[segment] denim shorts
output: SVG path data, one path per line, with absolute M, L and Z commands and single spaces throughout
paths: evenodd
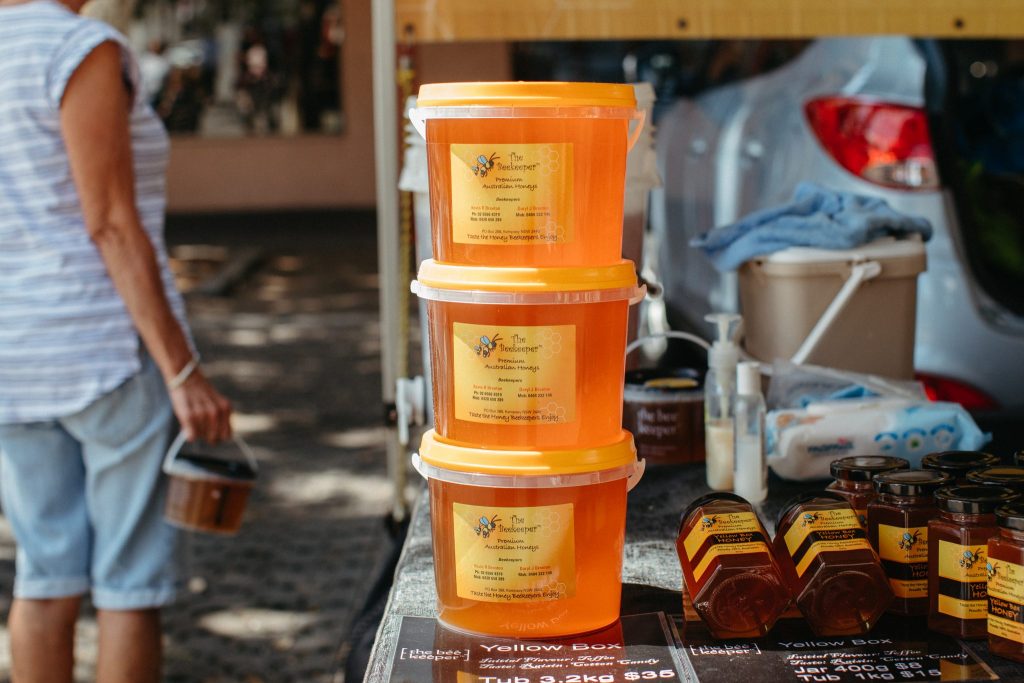
M 0 425 L 0 500 L 17 542 L 15 598 L 40 599 L 76 596 L 91 592 L 94 605 L 99 609 L 118 610 L 153 608 L 172 602 L 177 592 L 177 531 L 162 519 L 167 483 L 160 469 L 175 423 L 167 391 L 153 361 L 144 355 L 142 371 L 73 416 L 45 422 Z

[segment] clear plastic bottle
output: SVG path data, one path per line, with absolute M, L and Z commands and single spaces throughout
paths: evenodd
M 754 504 L 762 502 L 766 499 L 768 491 L 767 482 L 767 469 L 764 444 L 764 428 L 766 408 L 761 392 L 760 365 L 755 362 L 741 362 L 737 368 L 737 388 L 735 406 L 734 435 L 734 492 Z
M 732 340 L 732 331 L 741 319 L 739 315 L 719 313 L 706 316 L 706 320 L 716 324 L 719 338 L 713 343 L 708 356 L 709 368 L 705 380 L 705 428 L 707 484 L 712 490 L 729 491 L 733 489 L 734 447 L 733 427 L 735 404 L 735 381 L 739 350 Z

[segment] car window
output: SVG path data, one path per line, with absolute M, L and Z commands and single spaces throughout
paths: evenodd
M 1024 41 L 943 41 L 941 49 L 945 62 L 945 106 L 941 111 L 942 121 L 937 143 L 942 146 L 941 173 L 943 180 L 954 192 L 967 259 L 976 280 L 990 297 L 1018 316 L 1024 315 Z

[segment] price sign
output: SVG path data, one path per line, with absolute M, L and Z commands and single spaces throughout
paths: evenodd
M 664 613 L 651 613 L 625 617 L 604 631 L 570 639 L 538 641 L 479 637 L 449 631 L 432 619 L 403 617 L 389 679 L 395 683 L 423 683 L 427 681 L 450 683 L 622 683 L 630 681 L 681 681 L 673 636 Z

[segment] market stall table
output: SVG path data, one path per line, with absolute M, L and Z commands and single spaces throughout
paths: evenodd
M 681 511 L 689 502 L 707 491 L 701 464 L 676 467 L 651 468 L 630 495 L 623 569 L 622 615 L 636 615 L 658 612 L 678 618 L 682 611 L 681 572 L 675 548 L 675 536 Z M 365 681 L 372 683 L 389 681 L 403 617 L 433 618 L 437 616 L 428 500 L 424 490 L 415 507 L 406 543 L 396 573 L 389 601 L 372 653 Z M 746 665 L 754 667 L 745 673 L 741 656 L 702 660 L 694 669 L 686 647 L 678 649 L 681 679 L 709 682 L 741 680 L 783 680 L 773 674 L 767 678 L 772 665 L 782 665 L 785 653 L 771 654 L 781 634 L 792 634 L 793 645 L 808 645 L 837 639 L 815 639 L 802 623 L 782 621 L 766 642 L 752 641 L 754 649 L 768 657 L 748 658 Z M 792 660 L 783 665 L 795 681 L 884 680 L 930 680 L 913 664 L 891 666 L 881 674 L 860 663 L 845 667 L 845 678 L 830 678 L 815 671 L 813 653 L 809 649 L 804 660 Z M 866 639 L 892 637 L 897 649 L 905 638 L 916 639 L 926 652 L 941 653 L 944 647 L 960 650 L 956 643 L 938 638 L 926 643 L 924 619 L 900 621 L 890 616 Z M 827 482 L 795 484 L 772 479 L 769 499 L 759 509 L 766 524 L 773 532 L 775 519 L 786 500 L 799 492 L 824 488 Z M 977 655 L 1001 681 L 1024 681 L 1024 666 L 989 655 L 985 641 L 967 642 L 967 650 Z M 690 627 L 684 631 L 683 644 L 711 642 L 701 639 L 698 625 L 692 638 Z M 942 665 L 943 680 L 956 680 L 955 667 Z M 973 670 L 984 675 L 970 680 L 993 680 L 982 666 Z M 795 668 L 802 662 L 808 664 L 803 675 Z M 848 651 L 845 656 L 852 657 L 860 651 Z M 862 656 L 849 662 L 869 661 Z M 507 680 L 496 675 L 492 681 Z

